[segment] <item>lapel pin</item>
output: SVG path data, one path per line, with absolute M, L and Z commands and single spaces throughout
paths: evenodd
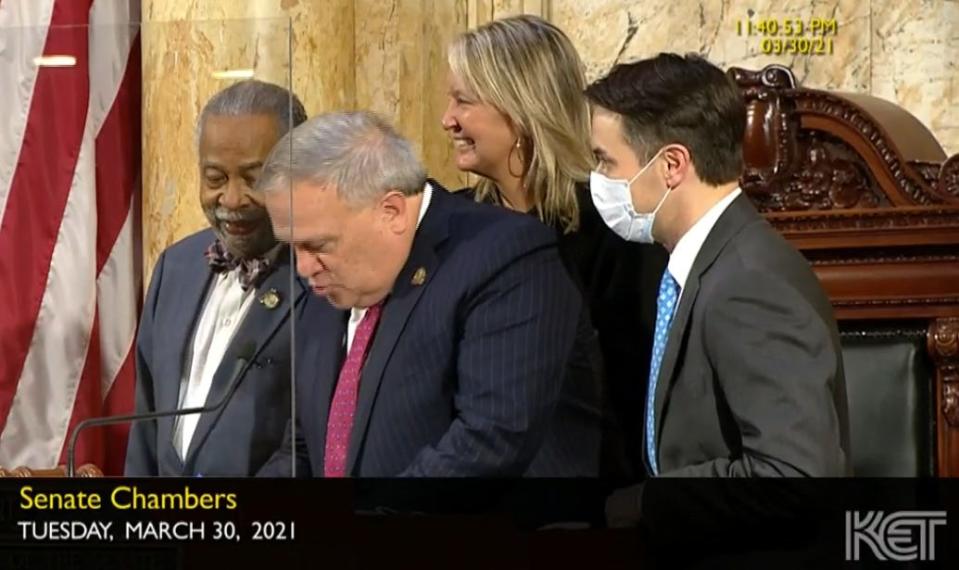
M 280 301 L 280 296 L 277 290 L 273 288 L 271 288 L 260 297 L 259 302 L 265 307 L 270 310 L 275 309 L 279 305 Z
M 411 279 L 411 284 L 415 286 L 420 286 L 425 282 L 427 274 L 425 267 L 419 267 L 414 273 Z

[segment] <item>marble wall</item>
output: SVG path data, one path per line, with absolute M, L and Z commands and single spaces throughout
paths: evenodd
M 451 148 L 439 124 L 446 101 L 446 45 L 456 34 L 493 19 L 519 13 L 546 14 L 546 0 L 249 0 L 241 2 L 213 2 L 209 0 L 143 0 L 144 154 L 143 184 L 144 270 L 148 280 L 158 255 L 171 243 L 207 225 L 198 204 L 198 176 L 194 138 L 195 121 L 206 99 L 231 81 L 214 78 L 213 72 L 231 69 L 254 69 L 255 77 L 293 88 L 310 114 L 341 109 L 371 109 L 389 118 L 415 143 L 431 174 L 453 188 L 467 184 L 467 178 L 452 167 Z
M 143 0 L 141 33 L 143 72 L 143 223 L 144 273 L 148 280 L 159 252 L 175 241 L 207 226 L 198 202 L 199 182 L 194 131 L 197 117 L 208 97 L 232 82 L 213 75 L 226 70 L 253 69 L 255 77 L 287 87 L 291 85 L 310 113 L 321 110 L 352 107 L 355 101 L 353 16 L 353 0 L 295 0 L 214 2 L 206 0 Z
M 193 135 L 195 119 L 206 98 L 229 83 L 211 75 L 221 69 L 254 68 L 256 77 L 293 87 L 311 114 L 334 109 L 362 108 L 375 110 L 393 121 L 416 144 L 432 175 L 451 187 L 467 184 L 467 178 L 452 167 L 451 149 L 438 123 L 446 103 L 446 45 L 457 33 L 494 19 L 518 13 L 536 13 L 552 20 L 569 34 L 586 62 L 590 80 L 598 77 L 615 64 L 665 51 L 701 53 L 722 67 L 736 66 L 757 69 L 772 62 L 789 65 L 805 86 L 876 95 L 905 107 L 930 128 L 950 155 L 959 152 L 959 2 L 944 0 L 522 0 L 250 0 L 242 2 L 214 2 L 207 0 L 143 0 L 144 132 L 144 257 L 147 276 L 160 250 L 205 225 L 197 200 L 198 176 Z M 788 19 L 809 23 L 812 19 L 836 20 L 830 55 L 764 55 L 763 36 L 744 33 L 747 20 Z
M 660 0 L 550 0 L 550 19 L 569 33 L 587 65 L 590 80 L 598 77 L 616 63 L 654 55 L 661 51 L 700 53 L 724 68 L 733 66 L 757 69 L 773 62 L 790 66 L 802 85 L 816 88 L 869 94 L 892 101 L 910 111 L 934 133 L 949 155 L 959 152 L 959 2 L 948 0 L 688 0 L 680 1 Z M 835 20 L 838 27 L 832 42 L 832 54 L 815 55 L 764 55 L 762 34 L 757 30 L 750 36 L 742 26 L 748 21 L 797 19 L 806 24 L 806 38 L 811 20 Z

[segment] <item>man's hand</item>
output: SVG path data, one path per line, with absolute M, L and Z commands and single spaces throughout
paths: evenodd
M 605 511 L 608 528 L 626 528 L 638 526 L 641 518 L 641 501 L 643 489 L 643 482 L 633 486 L 617 490 L 607 498 Z

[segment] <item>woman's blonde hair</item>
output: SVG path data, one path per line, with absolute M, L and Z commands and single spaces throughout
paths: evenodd
M 494 107 L 508 117 L 518 131 L 528 165 L 523 172 L 523 184 L 532 199 L 537 216 L 548 225 L 559 225 L 566 233 L 579 228 L 579 212 L 575 184 L 587 180 L 592 166 L 592 155 L 589 143 L 589 109 L 583 93 L 586 85 L 583 63 L 568 37 L 558 27 L 538 17 L 526 15 L 496 20 L 461 35 L 452 42 L 448 54 L 450 69 L 476 97 Z M 477 201 L 501 202 L 494 182 L 482 176 L 476 187 Z

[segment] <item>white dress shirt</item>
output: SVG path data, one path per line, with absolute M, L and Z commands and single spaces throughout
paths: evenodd
M 680 293 L 676 303 L 677 307 L 693 264 L 710 232 L 722 214 L 741 193 L 741 189 L 737 188 L 714 205 L 680 238 L 670 256 L 668 263 L 668 270 L 679 286 Z
M 349 352 L 355 333 L 356 329 L 366 313 L 366 308 L 352 308 L 347 328 L 347 338 L 346 351 Z M 424 189 L 417 222 L 417 230 L 425 215 L 431 201 L 433 190 L 429 183 L 426 183 Z
M 181 382 L 179 408 L 199 407 L 205 405 L 215 374 L 229 345 L 253 302 L 255 290 L 251 288 L 243 292 L 239 278 L 240 267 L 231 271 L 220 273 L 215 277 L 211 291 L 201 314 L 194 338 L 191 363 L 188 375 Z M 197 424 L 202 414 L 191 414 L 178 417 L 174 435 L 174 445 L 181 458 L 185 460 Z

